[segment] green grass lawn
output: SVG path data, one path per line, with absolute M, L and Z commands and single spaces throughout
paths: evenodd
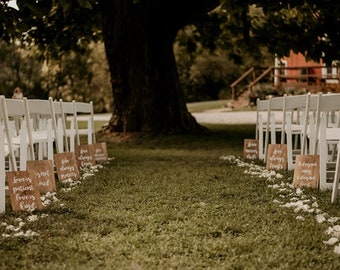
M 107 141 L 109 156 L 116 158 L 100 168 L 69 192 L 62 191 L 62 185 L 58 183 L 57 201 L 51 204 L 44 211 L 32 213 L 38 216 L 38 221 L 28 222 L 29 213 L 11 213 L 9 204 L 7 213 L 1 216 L 0 235 L 0 269 L 228 269 L 340 269 L 340 255 L 335 254 L 333 247 L 323 244 L 329 237 L 325 232 L 330 224 L 316 222 L 316 213 L 300 212 L 281 206 L 292 198 L 291 191 L 282 192 L 269 186 L 275 183 L 261 176 L 247 173 L 248 167 L 242 167 L 231 161 L 221 159 L 222 156 L 241 157 L 243 149 L 243 139 L 253 137 L 255 127 L 251 125 L 224 126 L 220 125 L 208 125 L 212 133 L 203 135 L 181 135 L 153 138 L 146 136 L 118 142 Z M 330 205 L 330 191 L 307 190 L 300 199 L 317 201 L 319 209 L 331 216 L 338 215 L 339 204 Z M 11 224 L 18 227 L 19 217 L 24 223 L 20 228 L 24 231 L 31 230 L 39 235 L 31 237 L 16 237 L 14 231 L 8 238 L 3 235 L 11 230 L 5 227 Z M 280 172 L 283 177 L 275 182 L 291 183 L 292 172 Z M 297 216 L 304 218 L 298 221 Z
M 189 112 L 193 113 L 202 112 L 206 110 L 217 109 L 225 108 L 229 101 L 231 100 L 215 100 L 211 101 L 199 102 L 189 103 L 188 102 L 187 107 L 189 111 Z

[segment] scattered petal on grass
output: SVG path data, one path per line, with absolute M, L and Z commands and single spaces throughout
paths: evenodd
M 313 202 L 312 205 L 312 207 L 317 208 L 318 208 L 318 203 L 317 202 Z
M 323 241 L 324 244 L 329 245 L 333 245 L 339 241 L 339 239 L 335 237 L 331 237 L 329 240 L 325 241 Z
M 330 217 L 330 219 L 329 217 L 327 221 L 330 223 L 334 223 L 337 222 L 340 218 L 338 217 Z
M 326 221 L 326 219 L 322 214 L 318 214 L 316 217 L 316 219 L 318 223 L 322 223 Z
M 32 216 L 28 216 L 27 219 L 29 222 L 33 222 L 38 220 L 38 216 L 36 215 L 30 215 Z
M 340 245 L 338 245 L 334 247 L 334 253 L 339 254 L 340 256 Z

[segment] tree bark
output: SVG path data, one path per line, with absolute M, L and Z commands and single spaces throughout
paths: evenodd
M 204 130 L 187 110 L 183 92 L 180 88 L 173 48 L 173 44 L 178 30 L 187 24 L 203 17 L 213 7 L 217 5 L 218 1 L 176 0 L 163 0 L 159 1 L 149 0 L 134 1 L 130 0 L 102 0 L 101 5 L 101 10 L 103 21 L 103 34 L 107 57 L 110 69 L 113 97 L 112 117 L 109 124 L 111 131 L 116 132 L 141 132 L 164 133 L 178 133 L 192 131 L 200 131 Z

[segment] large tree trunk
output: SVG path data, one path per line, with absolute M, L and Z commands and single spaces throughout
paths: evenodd
M 179 29 L 198 18 L 203 17 L 209 9 L 218 3 L 218 1 L 178 0 L 161 0 L 157 1 L 151 0 L 134 1 L 130 0 L 102 0 L 102 7 L 104 43 L 111 74 L 113 97 L 113 113 L 109 124 L 111 131 L 120 132 L 141 132 L 164 133 L 174 133 L 203 130 L 200 126 L 187 110 L 183 93 L 180 88 L 175 60 L 173 52 L 173 43 Z

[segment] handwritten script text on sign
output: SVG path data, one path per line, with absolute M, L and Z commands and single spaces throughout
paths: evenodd
M 56 189 L 54 173 L 53 165 L 51 160 L 29 160 L 31 161 L 27 161 L 27 170 L 31 172 L 37 179 L 38 186 L 41 193 L 44 193 L 56 191 Z
M 76 159 L 79 167 L 82 168 L 86 167 L 90 167 L 96 164 L 96 162 L 94 156 L 94 150 L 92 145 L 77 145 L 75 151 L 76 155 Z
M 244 158 L 247 159 L 253 160 L 258 158 L 259 157 L 258 148 L 259 150 L 258 144 L 258 140 L 254 139 L 245 139 L 244 142 Z
M 60 153 L 54 154 L 55 164 L 55 165 L 57 169 L 58 178 L 60 181 L 64 181 L 69 179 L 74 180 L 78 180 L 80 177 L 78 166 L 76 162 L 75 155 L 73 152 L 63 152 L 65 153 Z
M 29 210 L 30 211 L 36 209 L 43 209 L 43 208 L 37 183 L 36 181 L 28 171 L 11 171 L 6 173 L 8 183 L 10 196 L 12 207 L 14 211 L 25 211 Z
M 298 155 L 296 158 L 294 173 L 293 181 L 293 185 L 295 188 L 300 187 L 309 187 L 316 188 L 318 187 L 319 179 L 319 169 L 320 171 L 319 156 L 317 155 Z
M 266 169 L 269 170 L 286 170 L 287 168 L 287 145 L 283 144 L 269 144 L 268 146 L 268 150 L 266 164 Z

